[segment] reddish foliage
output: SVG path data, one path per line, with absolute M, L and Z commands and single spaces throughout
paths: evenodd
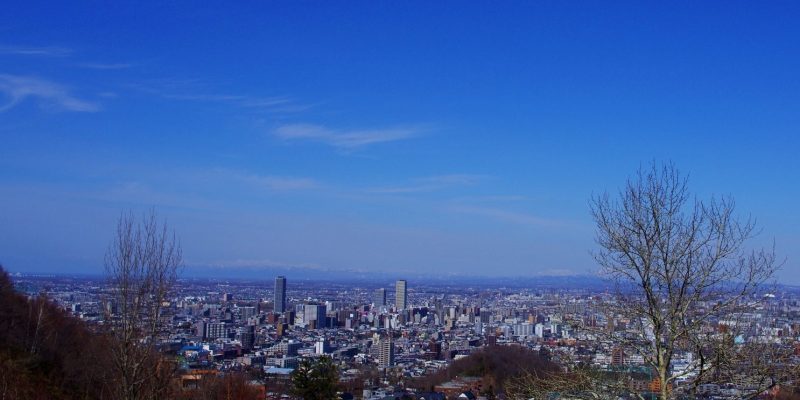
M 42 296 L 30 299 L 16 292 L 7 273 L 0 266 L 0 398 L 31 399 L 73 398 L 90 399 L 108 398 L 105 358 L 103 354 L 105 341 L 103 337 L 95 334 L 80 320 L 71 316 Z

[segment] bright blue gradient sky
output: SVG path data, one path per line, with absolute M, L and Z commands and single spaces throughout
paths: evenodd
M 757 217 L 763 232 L 754 245 L 775 244 L 779 257 L 788 259 L 779 278 L 785 282 L 800 283 L 800 129 L 800 3 L 796 2 L 339 2 L 263 2 L 197 9 L 198 2 L 158 2 L 167 4 L 44 2 L 20 1 L 5 5 L 0 17 L 0 261 L 11 271 L 98 272 L 120 211 L 156 209 L 181 236 L 187 266 L 255 267 L 292 266 L 349 270 L 511 275 L 592 273 L 593 228 L 587 200 L 594 193 L 615 192 L 641 164 L 669 159 L 691 176 L 690 187 L 701 197 L 733 194 L 742 213 Z

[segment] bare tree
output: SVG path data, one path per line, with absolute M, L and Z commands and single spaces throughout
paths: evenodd
M 182 262 L 182 250 L 174 233 L 168 230 L 166 223 L 159 223 L 156 213 L 152 211 L 139 219 L 131 212 L 122 214 L 119 219 L 114 237 L 105 257 L 105 267 L 112 289 L 108 305 L 108 315 L 110 331 L 112 335 L 111 357 L 119 380 L 116 385 L 119 391 L 117 398 L 132 400 L 137 399 L 159 398 L 159 390 L 166 388 L 162 381 L 168 376 L 169 365 L 155 350 L 155 344 L 160 332 L 162 308 L 177 277 L 177 271 Z
M 628 381 L 624 375 L 619 373 L 604 373 L 595 369 L 587 368 L 577 368 L 568 372 L 558 371 L 544 371 L 540 373 L 530 373 L 520 374 L 511 378 L 506 384 L 506 395 L 511 399 L 541 399 L 552 398 L 552 393 L 557 393 L 563 398 L 578 400 L 613 400 L 632 397 L 644 399 L 629 389 Z
M 687 186 L 687 179 L 672 164 L 660 165 L 654 163 L 648 168 L 641 168 L 614 200 L 607 194 L 593 197 L 591 201 L 592 214 L 597 226 L 597 242 L 601 249 L 593 255 L 604 273 L 616 283 L 616 295 L 607 303 L 609 316 L 627 322 L 627 328 L 623 335 L 614 336 L 626 349 L 642 356 L 645 363 L 655 371 L 659 384 L 660 398 L 665 399 L 676 395 L 671 388 L 678 379 L 690 378 L 697 383 L 709 381 L 734 359 L 742 357 L 736 354 L 747 349 L 735 345 L 730 334 L 719 333 L 720 320 L 734 321 L 747 312 L 755 294 L 772 277 L 778 266 L 773 249 L 746 250 L 747 242 L 757 233 L 755 221 L 751 218 L 740 219 L 735 214 L 735 203 L 731 197 L 723 197 L 704 202 L 692 197 Z M 690 364 L 678 371 L 672 368 L 675 357 L 683 352 L 690 352 L 695 356 Z M 729 324 L 732 329 L 743 325 Z

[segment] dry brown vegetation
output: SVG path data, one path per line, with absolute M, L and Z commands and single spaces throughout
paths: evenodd
M 427 391 L 432 390 L 435 386 L 458 377 L 466 376 L 483 378 L 484 391 L 496 393 L 503 393 L 506 384 L 511 378 L 522 375 L 552 373 L 558 373 L 559 369 L 557 365 L 553 364 L 543 357 L 538 352 L 522 346 L 513 345 L 511 346 L 490 346 L 482 349 L 464 358 L 454 361 L 449 367 L 431 375 L 415 379 L 408 386 Z
M 118 399 L 118 386 L 121 378 L 111 364 L 108 354 L 115 337 L 96 326 L 92 326 L 66 312 L 43 296 L 29 298 L 16 292 L 8 274 L 0 266 L 0 400 L 79 399 Z M 174 369 L 162 367 L 172 363 L 168 358 L 154 352 L 143 358 L 144 368 L 155 370 L 161 368 L 159 379 L 145 382 L 144 386 L 155 384 L 163 384 L 158 390 L 159 399 L 214 399 L 251 400 L 259 398 L 260 388 L 249 383 L 249 377 L 242 373 L 214 376 L 204 379 L 199 390 L 181 390 Z
M 48 399 L 53 398 L 76 399 L 96 399 L 108 397 L 107 363 L 103 353 L 107 343 L 105 337 L 94 332 L 81 321 L 71 316 L 42 296 L 30 299 L 16 292 L 7 273 L 0 266 L 0 399 Z

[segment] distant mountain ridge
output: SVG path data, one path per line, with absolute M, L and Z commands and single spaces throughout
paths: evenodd
M 512 276 L 492 276 L 480 274 L 426 273 L 407 271 L 369 271 L 350 269 L 340 269 L 276 266 L 255 267 L 194 266 L 188 266 L 183 270 L 182 277 L 186 279 L 199 278 L 262 280 L 270 280 L 277 276 L 282 275 L 295 280 L 349 282 L 382 282 L 403 279 L 411 281 L 423 281 L 429 284 L 444 284 L 477 285 L 516 287 L 545 286 L 560 287 L 598 287 L 607 286 L 606 282 L 599 276 L 587 274 L 563 275 L 536 274 Z
M 222 280 L 272 281 L 276 276 L 282 275 L 294 281 L 319 281 L 344 282 L 384 283 L 402 279 L 439 285 L 451 285 L 506 287 L 560 287 L 567 288 L 608 286 L 606 282 L 599 276 L 587 274 L 566 275 L 562 274 L 555 275 L 541 274 L 510 276 L 492 276 L 476 274 L 463 274 L 443 273 L 439 274 L 404 271 L 368 271 L 349 269 L 339 269 L 279 266 L 186 266 L 181 272 L 181 279 L 199 279 Z M 99 280 L 105 279 L 103 274 L 57 273 L 17 272 L 11 275 L 33 278 L 69 278 Z

